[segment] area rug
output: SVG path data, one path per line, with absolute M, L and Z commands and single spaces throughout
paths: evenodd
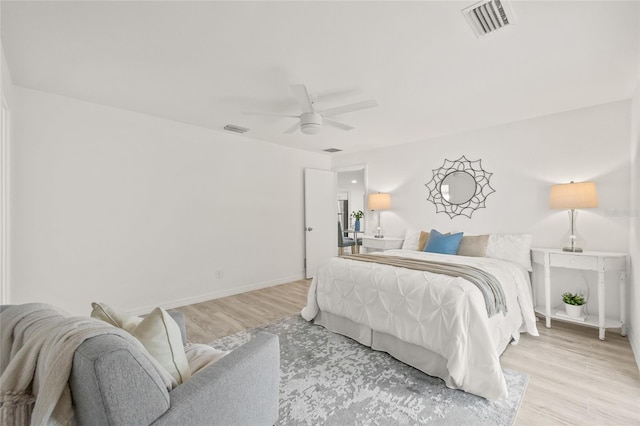
M 512 425 L 528 382 L 527 375 L 503 368 L 510 397 L 499 401 L 492 401 L 461 391 L 447 388 L 441 379 L 429 376 L 395 359 L 386 353 L 373 350 L 349 338 L 331 332 L 322 327 L 310 323 L 296 315 L 268 325 L 220 339 L 210 344 L 218 349 L 231 350 L 248 341 L 256 331 L 262 330 L 277 334 L 280 340 L 281 360 L 280 408 L 278 425 L 418 425 L 427 424 L 450 425 Z

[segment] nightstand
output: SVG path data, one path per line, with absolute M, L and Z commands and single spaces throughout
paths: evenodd
M 376 238 L 371 235 L 364 235 L 362 238 L 362 246 L 365 250 L 365 252 L 369 252 L 382 251 L 393 249 L 398 249 L 402 248 L 404 238 L 392 237 Z
M 599 340 L 605 340 L 605 329 L 621 327 L 621 335 L 626 335 L 625 324 L 626 311 L 625 307 L 626 299 L 626 276 L 628 265 L 628 255 L 624 253 L 604 252 L 591 252 L 587 251 L 579 253 L 571 252 L 565 252 L 559 249 L 553 249 L 533 248 L 532 253 L 532 260 L 534 264 L 542 265 L 544 269 L 544 307 L 536 306 L 535 311 L 545 316 L 547 329 L 551 327 L 551 318 L 588 326 L 599 327 Z M 584 321 L 556 315 L 556 311 L 563 308 L 552 308 L 550 299 L 551 285 L 551 269 L 556 267 L 598 272 L 598 278 L 597 294 L 598 300 L 598 315 L 588 315 Z M 605 272 L 614 271 L 619 272 L 619 290 L 620 320 L 607 318 L 605 310 L 606 291 Z

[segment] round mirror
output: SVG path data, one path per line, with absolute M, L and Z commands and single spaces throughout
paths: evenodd
M 492 174 L 483 169 L 480 160 L 470 161 L 464 156 L 454 161 L 445 159 L 443 165 L 437 169 L 433 169 L 433 178 L 425 185 L 429 190 L 428 200 L 436 206 L 436 213 L 444 212 L 451 218 L 461 215 L 471 218 L 474 211 L 485 207 L 486 197 L 495 191 L 490 185 L 489 180 Z
M 474 196 L 476 189 L 476 182 L 473 176 L 464 171 L 454 171 L 454 172 L 447 174 L 442 181 L 440 188 L 440 191 L 443 198 L 450 203 L 458 205 L 468 202 Z

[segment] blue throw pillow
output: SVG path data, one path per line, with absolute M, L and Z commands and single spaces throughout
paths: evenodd
M 435 253 L 456 255 L 460 243 L 463 236 L 463 232 L 449 235 L 444 235 L 433 229 L 432 228 L 427 244 L 424 249 L 424 252 L 430 252 Z

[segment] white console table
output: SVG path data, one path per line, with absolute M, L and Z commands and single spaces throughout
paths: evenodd
M 404 239 L 396 237 L 390 237 L 376 238 L 372 235 L 364 235 L 362 238 L 362 245 L 366 252 L 382 251 L 386 250 L 395 249 L 401 249 Z
M 621 335 L 626 335 L 625 327 L 626 305 L 626 275 L 628 266 L 628 255 L 624 253 L 600 252 L 592 252 L 586 251 L 581 253 L 567 252 L 557 249 L 533 248 L 532 253 L 533 264 L 538 264 L 544 266 L 544 307 L 536 306 L 535 310 L 545 316 L 547 329 L 551 327 L 551 318 L 599 328 L 599 339 L 604 341 L 606 328 L 621 328 Z M 555 311 L 562 308 L 552 308 L 550 299 L 551 285 L 551 270 L 554 267 L 574 269 L 598 272 L 598 286 L 597 290 L 598 304 L 598 315 L 588 315 L 585 320 L 573 320 L 564 316 L 556 316 Z M 619 271 L 619 278 L 618 283 L 619 287 L 620 321 L 606 317 L 605 306 L 606 294 L 605 271 Z

